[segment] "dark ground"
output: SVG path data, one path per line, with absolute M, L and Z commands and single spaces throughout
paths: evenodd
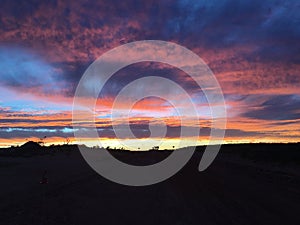
M 236 224 L 240 225 L 249 224 L 276 224 L 285 225 L 300 224 L 300 151 L 299 144 L 279 145 L 252 144 L 254 145 L 229 145 L 223 146 L 217 158 L 209 168 L 203 172 L 198 172 L 197 168 L 202 154 L 201 150 L 197 151 L 189 162 L 181 171 L 171 178 L 159 184 L 143 187 L 130 187 L 113 183 L 103 178 L 91 169 L 74 146 L 49 148 L 48 153 L 55 149 L 56 153 L 47 154 L 35 153 L 18 154 L 14 153 L 6 154 L 7 150 L 0 151 L 0 225 L 56 225 L 65 224 L 69 225 L 110 224 L 118 225 L 149 224 L 183 225 L 194 224 Z M 135 162 L 153 162 L 165 157 L 170 153 L 163 151 L 141 153 L 119 152 L 115 153 L 119 159 Z M 47 170 L 48 184 L 40 184 L 45 168 Z

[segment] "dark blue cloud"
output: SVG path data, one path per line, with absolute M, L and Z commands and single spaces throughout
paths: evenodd
M 61 138 L 69 137 L 73 137 L 73 128 L 70 126 L 40 126 L 38 127 L 33 126 L 29 127 L 16 127 L 12 128 L 8 127 L 0 127 L 0 137 L 9 139 L 12 138 L 19 138 L 42 137 L 47 136 L 48 138 L 53 137 L 63 137 Z M 226 129 L 226 138 L 235 137 L 245 137 L 264 136 L 264 133 L 251 131 L 245 131 L 238 129 Z M 130 127 L 133 134 L 138 138 L 148 138 L 151 134 L 149 128 L 149 124 L 143 123 L 145 124 L 132 124 Z M 112 126 L 108 125 L 97 128 L 98 133 L 99 137 L 106 138 L 116 138 L 116 135 Z M 181 130 L 185 127 L 177 126 L 167 126 L 166 138 L 176 138 L 181 137 Z M 202 127 L 199 132 L 199 136 L 204 138 L 210 136 L 211 129 L 207 127 Z M 199 131 L 199 127 L 190 127 L 187 129 L 191 129 L 195 132 Z M 83 127 L 80 129 L 89 129 L 89 127 Z M 156 130 L 160 128 L 159 126 L 156 126 Z M 185 137 L 189 137 L 187 133 Z M 156 138 L 164 138 L 159 136 Z
M 112 97 L 116 96 L 125 86 L 134 81 L 141 78 L 149 76 L 157 76 L 166 78 L 171 80 L 175 82 L 179 85 L 191 95 L 196 93 L 198 94 L 202 93 L 200 88 L 194 80 L 182 70 L 166 64 L 155 62 L 139 62 L 141 63 L 136 63 L 128 66 L 120 70 L 111 77 L 107 83 L 103 88 L 103 90 L 99 95 L 103 97 L 107 96 Z
M 63 73 L 43 60 L 39 55 L 34 54 L 30 51 L 19 47 L 0 47 L 0 85 L 6 86 L 14 88 L 25 88 L 23 89 L 39 88 L 39 90 L 47 94 L 60 92 L 64 89 L 64 85 L 65 85 L 63 81 L 58 81 L 62 78 Z
M 259 55 L 264 61 L 271 57 L 269 60 L 295 60 L 297 63 L 299 59 L 299 46 L 298 42 L 300 38 L 300 13 L 299 15 L 300 6 L 299 1 L 294 0 L 288 1 L 262 1 L 258 0 L 250 1 L 223 0 L 219 1 L 199 1 L 179 0 L 176 4 L 175 9 L 167 14 L 169 18 L 164 18 L 160 25 L 160 30 L 152 28 L 158 36 L 164 35 L 164 39 L 173 39 L 178 40 L 186 45 L 191 47 L 198 46 L 215 49 L 244 45 L 248 45 L 254 47 L 254 54 L 249 56 L 254 59 Z M 152 23 L 157 27 L 156 18 Z
M 245 117 L 264 120 L 278 120 L 282 121 L 287 120 L 295 120 L 300 119 L 300 96 L 298 95 L 278 95 L 272 97 L 268 100 L 257 106 L 254 108 L 258 108 L 259 109 L 255 109 L 251 109 L 242 115 Z

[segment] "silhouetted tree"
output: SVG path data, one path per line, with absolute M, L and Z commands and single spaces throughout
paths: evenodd
M 68 145 L 70 142 L 70 140 L 68 136 L 66 139 L 66 144 Z
M 44 143 L 44 138 L 45 140 L 47 136 L 45 136 L 39 139 L 41 140 L 37 143 L 39 144 L 43 146 L 44 146 L 45 142 Z

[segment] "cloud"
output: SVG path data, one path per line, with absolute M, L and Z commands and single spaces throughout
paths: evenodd
M 150 134 L 152 138 L 157 138 L 161 139 L 168 138 L 180 138 L 180 137 L 184 139 L 189 138 L 208 138 L 212 129 L 204 127 L 199 130 L 199 127 L 172 126 L 166 126 L 166 136 L 160 136 L 159 132 L 151 135 L 151 130 L 162 129 L 160 125 L 153 125 L 150 131 L 149 124 L 144 124 L 131 124 L 130 128 L 132 132 L 137 139 L 142 139 L 149 138 Z M 6 138 L 11 139 L 18 138 L 41 137 L 47 136 L 48 137 L 59 137 L 64 138 L 69 137 L 73 137 L 73 128 L 65 126 L 35 126 L 31 127 L 16 127 L 12 128 L 8 127 L 0 127 L 0 134 L 1 138 Z M 227 129 L 226 132 L 226 138 L 240 137 L 254 137 L 258 135 L 263 136 L 265 135 L 263 133 L 251 131 L 252 132 L 236 129 Z M 98 130 L 99 137 L 104 138 L 117 138 L 114 130 L 111 125 L 107 125 L 96 129 Z M 199 137 L 191 135 L 188 133 L 182 136 L 181 131 L 183 129 L 187 129 L 194 134 L 199 132 Z M 124 134 L 121 139 L 130 139 L 132 136 Z M 117 126 L 116 125 L 115 129 L 120 130 L 124 126 L 121 124 Z M 87 130 L 91 128 L 87 127 L 83 127 L 79 129 L 83 129 Z
M 0 11 L 0 91 L 1 103 L 0 114 L 3 128 L 19 128 L 8 135 L 41 135 L 42 129 L 58 129 L 69 128 L 70 108 L 75 89 L 82 75 L 89 65 L 103 53 L 124 43 L 147 39 L 157 39 L 176 42 L 194 51 L 208 64 L 218 79 L 226 98 L 230 118 L 228 135 L 233 137 L 256 136 L 270 136 L 272 132 L 283 137 L 299 134 L 299 130 L 295 128 L 299 121 L 300 48 L 298 43 L 300 38 L 300 27 L 299 0 L 262 1 L 258 0 L 250 1 L 221 0 L 203 1 L 181 0 L 149 1 L 139 2 L 134 0 L 120 1 L 66 1 L 58 0 L 42 1 L 34 0 L 22 1 L 2 0 Z M 155 64 L 144 63 L 143 65 L 133 65 L 116 73 L 106 85 L 101 95 L 104 108 L 101 115 L 106 118 L 113 99 L 125 85 L 138 78 L 151 75 L 165 77 L 177 82 L 188 91 L 199 108 L 206 102 L 199 87 L 183 72 L 172 68 Z M 46 109 L 48 118 L 36 115 L 30 118 L 29 114 L 42 109 Z M 69 110 L 66 117 L 62 116 L 55 120 L 56 112 Z M 149 113 L 149 109 L 139 108 L 139 116 Z M 97 121 L 103 127 L 108 126 L 105 121 Z M 175 136 L 176 128 L 170 130 L 170 136 Z M 129 51 L 125 57 L 130 57 Z M 138 132 L 140 127 L 134 127 Z
M 0 47 L 0 65 L 1 69 L 0 74 L 0 85 L 11 88 L 17 90 L 22 90 L 26 91 L 30 90 L 35 89 L 47 95 L 51 94 L 62 93 L 64 90 L 64 82 L 59 80 L 62 75 L 62 71 L 55 68 L 43 61 L 39 56 L 32 53 L 21 48 L 11 47 Z
M 268 100 L 259 105 L 258 105 L 257 109 L 247 111 L 242 115 L 249 118 L 251 118 L 265 120 L 278 120 L 282 121 L 287 120 L 295 120 L 300 119 L 300 99 L 299 95 L 278 95 L 273 97 L 272 97 Z
M 65 1 L 51 1 L 47 2 L 35 1 L 26 2 L 16 4 L 12 1 L 4 1 L 1 10 L 1 23 L 0 30 L 3 30 L 0 40 L 5 43 L 14 43 L 28 46 L 31 50 L 44 56 L 49 63 L 62 71 L 61 80 L 69 83 L 65 94 L 71 97 L 81 76 L 90 63 L 106 51 L 127 42 L 146 39 L 158 39 L 174 41 L 185 46 L 199 54 L 211 67 L 220 80 L 225 91 L 249 92 L 254 90 L 261 91 L 269 89 L 275 92 L 287 91 L 291 87 L 296 92 L 295 79 L 299 84 L 299 48 L 297 44 L 300 37 L 299 15 L 297 10 L 299 6 L 298 1 L 279 1 L 275 3 L 268 1 L 235 1 L 231 0 L 215 1 L 197 1 L 181 0 L 175 1 L 146 2 L 142 4 L 130 0 L 125 2 L 97 1 L 78 1 L 70 3 Z M 222 83 L 224 79 L 229 81 Z M 230 74 L 225 75 L 229 70 Z

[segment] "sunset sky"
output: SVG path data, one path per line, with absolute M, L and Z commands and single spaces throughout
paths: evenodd
M 173 42 L 186 47 L 201 57 L 210 68 L 218 80 L 225 97 L 227 114 L 226 143 L 251 142 L 300 142 L 300 4 L 299 0 L 250 1 L 216 0 L 132 1 L 95 1 L 26 0 L 28 1 L 2 0 L 0 10 L 0 146 L 18 145 L 30 140 L 37 140 L 46 136 L 45 144 L 64 143 L 68 137 L 74 144 L 72 122 L 72 110 L 73 98 L 78 82 L 89 65 L 105 52 L 120 45 L 134 41 L 147 40 L 160 40 Z M 205 143 L 209 134 L 210 120 L 207 102 L 202 92 L 184 72 L 173 67 L 157 63 L 146 62 L 129 66 L 116 73 L 99 96 L 95 110 L 95 115 L 99 135 L 103 141 L 104 146 L 120 147 L 115 139 L 110 118 L 110 109 L 115 97 L 123 86 L 138 78 L 145 76 L 162 76 L 177 82 L 189 93 L 201 116 L 196 120 L 192 117 L 189 126 L 202 127 L 198 144 Z M 159 128 L 163 122 L 167 127 L 167 135 L 161 148 L 169 148 L 176 144 L 180 130 L 179 119 L 171 105 L 163 99 L 155 98 L 148 98 L 137 102 L 130 116 L 131 129 L 141 141 L 149 136 L 148 122 Z M 140 143 L 136 138 L 127 140 L 142 149 L 152 147 L 146 142 Z M 87 144 L 93 145 L 97 142 L 86 139 Z M 123 124 L 121 116 L 117 123 Z

